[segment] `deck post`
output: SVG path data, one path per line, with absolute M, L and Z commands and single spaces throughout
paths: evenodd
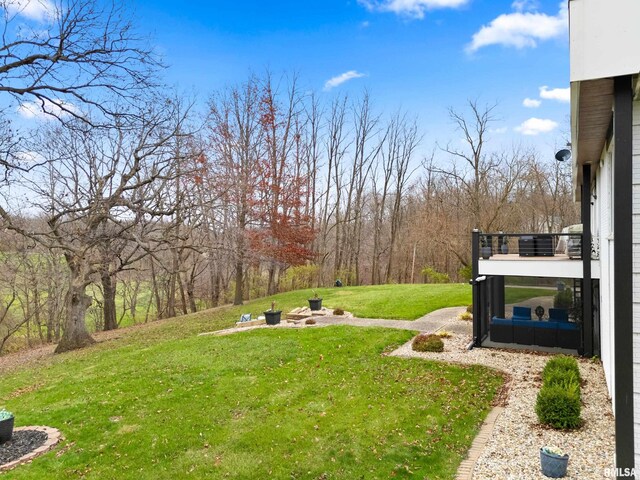
M 479 290 L 480 286 L 476 281 L 479 275 L 479 246 L 480 234 L 478 229 L 474 229 L 472 232 L 471 244 L 472 260 L 472 277 L 470 282 L 472 286 L 472 299 L 473 309 L 472 313 L 473 317 L 473 347 L 481 347 L 481 333 L 480 294 Z
M 583 227 L 582 240 L 582 260 L 583 264 L 582 295 L 582 314 L 583 356 L 588 357 L 593 357 L 593 323 L 591 267 L 591 246 L 592 242 L 591 225 L 591 164 L 583 164 L 582 171 L 581 214 Z

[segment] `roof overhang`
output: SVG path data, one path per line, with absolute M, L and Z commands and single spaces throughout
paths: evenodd
M 597 165 L 602 155 L 608 138 L 611 132 L 614 92 L 614 85 L 613 78 L 604 78 L 571 83 L 571 128 L 574 184 L 575 188 L 574 197 L 579 201 L 582 182 L 582 166 L 586 164 Z M 595 175 L 596 168 L 592 168 L 592 175 Z

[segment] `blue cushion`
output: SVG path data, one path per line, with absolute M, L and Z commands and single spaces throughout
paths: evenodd
M 542 321 L 534 321 L 536 322 L 532 322 L 535 324 L 535 328 L 548 329 L 557 329 L 558 327 L 558 322 Z
M 517 317 L 530 319 L 531 317 L 531 308 L 529 307 L 514 306 L 513 309 L 513 318 Z
M 507 319 L 495 317 L 494 316 L 491 320 L 491 324 L 494 325 L 512 326 L 512 321 Z
M 535 322 L 531 320 L 523 319 L 518 319 L 514 318 L 513 321 L 513 325 L 515 326 L 528 327 L 533 327 Z
M 579 328 L 578 324 L 570 322 L 557 322 L 558 328 L 558 329 L 565 330 L 578 330 Z
M 560 322 L 568 322 L 568 312 L 566 309 L 558 308 L 550 308 L 549 311 L 549 316 L 550 320 L 552 320 Z

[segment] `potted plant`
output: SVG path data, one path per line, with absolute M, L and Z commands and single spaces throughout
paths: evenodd
M 481 235 L 480 238 L 480 253 L 482 258 L 485 259 L 489 259 L 491 256 L 492 251 L 491 246 L 486 235 Z
M 565 477 L 568 465 L 569 455 L 565 453 L 557 447 L 545 446 L 540 449 L 540 454 L 541 468 L 543 475 L 552 478 L 560 478 Z
M 14 424 L 14 415 L 10 412 L 4 409 L 0 409 L 0 444 L 11 440 L 13 432 Z
M 273 301 L 271 305 L 271 309 L 264 312 L 265 317 L 267 325 L 275 325 L 280 323 L 281 317 L 281 310 L 275 310 L 276 301 Z
M 313 297 L 308 299 L 309 305 L 310 310 L 315 311 L 321 310 L 322 308 L 322 298 L 318 296 L 317 292 L 314 290 L 312 290 L 314 296 Z
M 508 254 L 509 252 L 508 241 L 508 237 L 505 235 L 504 234 L 501 238 L 500 247 L 500 252 L 503 254 Z

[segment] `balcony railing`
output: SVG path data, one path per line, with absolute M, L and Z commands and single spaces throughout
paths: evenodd
M 533 257 L 539 259 L 554 257 L 577 259 L 582 259 L 582 233 L 505 233 L 501 232 L 491 233 L 474 232 L 474 241 L 478 242 L 477 246 L 479 258 L 486 259 L 502 260 L 517 257 L 524 259 Z

